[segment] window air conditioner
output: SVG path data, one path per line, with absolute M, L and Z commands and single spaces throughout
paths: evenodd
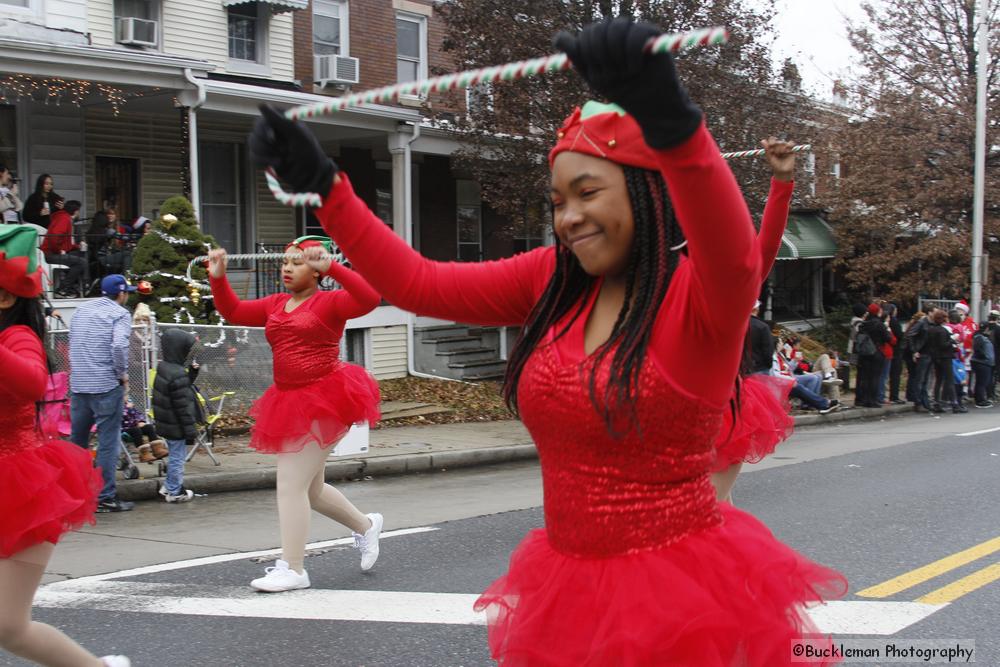
M 359 59 L 354 57 L 337 55 L 315 55 L 314 60 L 314 80 L 318 86 L 335 85 L 344 85 L 357 84 L 359 80 Z
M 131 17 L 116 18 L 116 42 L 121 44 L 153 47 L 157 46 L 157 21 L 143 19 Z

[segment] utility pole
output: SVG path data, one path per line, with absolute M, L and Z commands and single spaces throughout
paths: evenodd
M 974 184 L 973 221 L 972 235 L 973 239 L 971 273 L 971 313 L 975 322 L 981 322 L 983 248 L 985 181 L 986 120 L 987 86 L 987 72 L 989 52 L 988 34 L 989 0 L 979 0 L 977 20 L 977 87 Z

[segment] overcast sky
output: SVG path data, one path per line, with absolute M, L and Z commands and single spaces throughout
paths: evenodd
M 803 80 L 803 86 L 822 99 L 829 99 L 833 78 L 845 78 L 855 53 L 846 39 L 845 16 L 857 20 L 865 17 L 861 9 L 861 0 L 777 0 L 776 7 L 775 31 L 777 35 L 774 50 L 776 62 L 780 64 L 786 57 L 792 57 L 799 67 Z

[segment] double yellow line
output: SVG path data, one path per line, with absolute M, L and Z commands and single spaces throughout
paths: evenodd
M 858 592 L 857 596 L 873 598 L 886 598 L 925 582 L 970 563 L 1000 551 L 1000 536 L 977 545 Z M 994 581 L 1000 579 L 1000 562 L 997 562 L 918 598 L 917 602 L 932 604 L 942 604 L 949 603 Z

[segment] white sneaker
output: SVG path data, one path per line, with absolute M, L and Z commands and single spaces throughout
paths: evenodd
M 288 563 L 282 560 L 277 560 L 275 566 L 266 568 L 264 577 L 253 580 L 250 585 L 258 591 L 269 592 L 280 592 L 307 588 L 311 586 L 308 574 L 305 570 L 300 574 L 290 569 Z
M 164 494 L 164 498 L 167 503 L 184 503 L 189 502 L 193 499 L 195 495 L 193 491 L 182 487 L 180 493 L 175 495 L 168 493 Z
M 131 662 L 129 658 L 123 655 L 111 655 L 107 656 L 103 656 L 101 659 L 107 667 L 131 667 Z
M 362 571 L 367 571 L 371 569 L 377 561 L 379 554 L 379 540 L 383 525 L 383 516 L 378 513 L 372 513 L 365 515 L 370 519 L 372 526 L 362 535 L 354 532 L 355 547 L 359 549 L 361 553 L 361 567 Z

